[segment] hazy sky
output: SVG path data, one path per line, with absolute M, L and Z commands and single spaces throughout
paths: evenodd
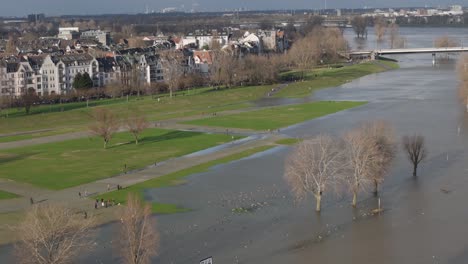
M 370 0 L 234 0 L 131 0 L 0 0 L 0 16 L 23 16 L 30 13 L 44 13 L 48 15 L 73 14 L 93 14 L 116 13 L 140 13 L 144 12 L 147 5 L 150 10 L 157 11 L 166 7 L 176 7 L 180 9 L 189 10 L 194 6 L 196 11 L 211 11 L 237 8 L 260 9 L 295 9 L 299 8 L 312 9 L 319 9 L 325 7 L 325 1 L 328 8 L 352 8 L 368 6 L 369 7 L 383 7 L 396 6 L 400 7 L 409 6 L 445 6 L 454 4 L 458 4 L 468 6 L 468 0 Z

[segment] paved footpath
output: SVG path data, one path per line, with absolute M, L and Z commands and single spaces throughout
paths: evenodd
M 107 192 L 107 186 L 110 185 L 112 191 L 117 185 L 128 186 L 155 178 L 224 157 L 256 147 L 271 144 L 284 137 L 278 134 L 257 134 L 240 140 L 184 156 L 167 160 L 158 164 L 147 167 L 143 169 L 82 185 L 62 190 L 56 191 L 39 189 L 29 185 L 6 180 L 0 180 L 0 190 L 2 190 L 22 195 L 23 197 L 14 199 L 0 200 L 0 213 L 4 213 L 26 209 L 30 207 L 30 196 L 37 202 L 52 201 L 62 203 L 77 209 L 88 210 L 92 209 L 94 205 L 93 201 L 89 199 L 80 199 L 78 192 L 85 193 L 91 196 Z

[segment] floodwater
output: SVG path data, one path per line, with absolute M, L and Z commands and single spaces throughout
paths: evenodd
M 356 263 L 365 264 L 388 263 L 468 263 L 468 238 L 465 225 L 468 221 L 468 162 L 468 118 L 456 97 L 457 80 L 454 61 L 433 67 L 431 55 L 396 56 L 402 69 L 368 76 L 341 86 L 316 92 L 312 100 L 361 100 L 370 101 L 366 105 L 296 125 L 281 131 L 289 136 L 305 138 L 322 133 L 340 134 L 362 121 L 379 119 L 390 122 L 399 136 L 418 132 L 425 135 L 429 150 L 429 157 L 421 166 L 417 180 L 411 176 L 411 167 L 400 150 L 393 167 L 382 187 L 380 196 L 385 212 L 378 216 L 370 216 L 369 211 L 377 206 L 377 199 L 369 191 L 360 193 L 358 209 L 351 209 L 349 195 L 325 194 L 323 212 L 319 215 L 314 212 L 315 202 L 312 197 L 300 203 L 294 201 L 282 177 L 284 160 L 291 147 L 278 147 L 242 160 L 214 167 L 209 172 L 189 176 L 186 184 L 175 187 L 147 190 L 145 198 L 164 203 L 175 203 L 193 210 L 187 213 L 157 216 L 161 239 L 160 255 L 154 259 L 154 263 L 195 263 L 211 255 L 215 263 Z M 112 254 L 115 225 L 111 224 L 99 229 L 99 240 L 93 252 L 81 259 L 81 263 L 115 263 L 117 258 Z M 429 47 L 435 37 L 445 34 L 468 37 L 468 29 L 427 28 L 423 29 L 402 28 L 401 33 L 407 36 L 408 46 Z M 0 250 L 0 257 L 8 263 L 8 246 Z M 355 44 L 351 33 L 346 32 L 347 37 Z M 373 41 L 370 34 L 367 46 L 372 46 Z

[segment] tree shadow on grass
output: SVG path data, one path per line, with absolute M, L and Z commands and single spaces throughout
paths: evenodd
M 6 164 L 7 163 L 21 160 L 26 159 L 32 156 L 41 153 L 39 152 L 32 152 L 30 153 L 26 153 L 13 155 L 4 157 L 0 157 L 0 165 Z
M 154 136 L 148 136 L 144 137 L 140 140 L 141 144 L 149 144 L 163 141 L 170 140 L 188 138 L 201 134 L 197 132 L 181 131 L 171 131 L 162 135 Z

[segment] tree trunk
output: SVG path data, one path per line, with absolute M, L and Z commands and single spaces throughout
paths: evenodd
M 321 211 L 321 202 L 322 194 L 320 193 L 316 195 L 315 194 L 316 202 L 316 211 L 319 212 Z
M 374 195 L 377 195 L 378 193 L 378 182 L 375 178 L 374 180 Z
M 138 145 L 138 137 L 135 133 L 134 136 L 136 145 Z
M 416 177 L 417 175 L 417 164 L 414 164 L 413 171 L 413 176 Z
M 353 197 L 352 206 L 355 208 L 357 204 L 357 191 L 353 191 Z
M 108 148 L 107 147 L 107 140 L 104 140 L 104 149 Z
M 170 90 L 170 98 L 172 98 L 173 94 L 172 88 L 168 90 Z

